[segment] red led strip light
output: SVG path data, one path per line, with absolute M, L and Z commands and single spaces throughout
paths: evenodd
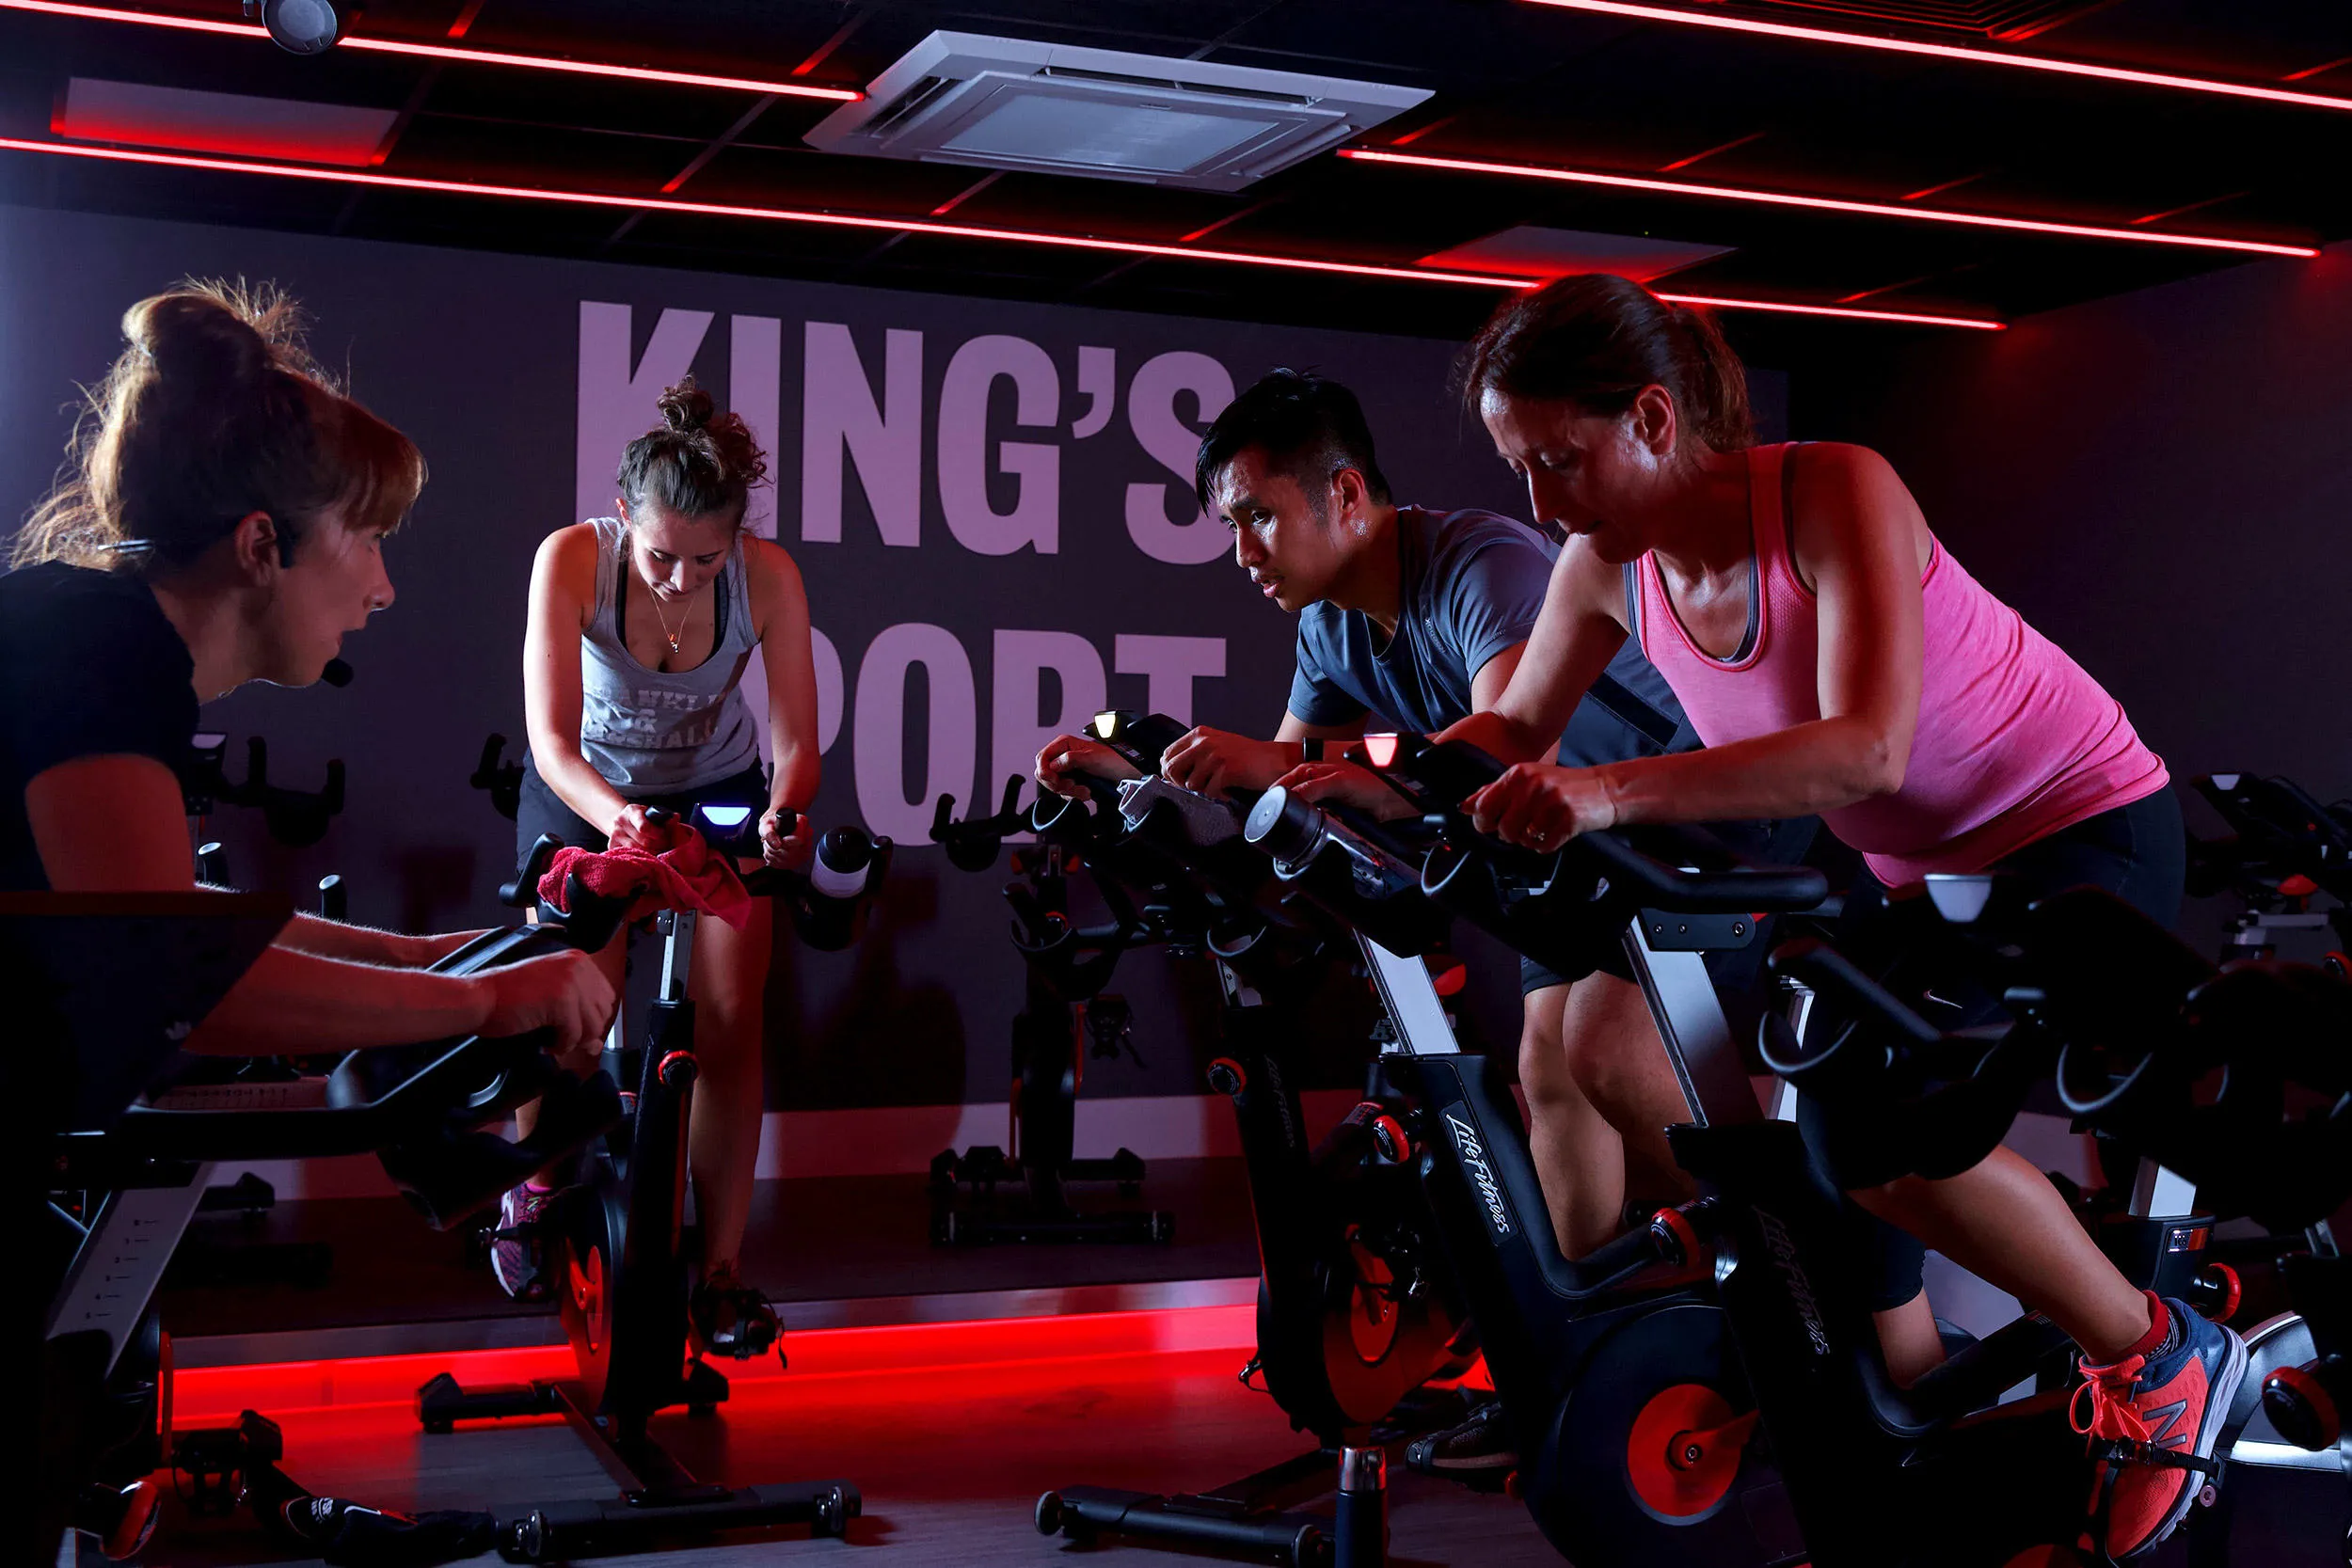
M 838 102 L 859 102 L 864 94 L 850 89 L 818 87 L 798 82 L 761 80 L 514 54 L 374 37 L 345 37 L 336 45 L 337 49 L 417 57 L 458 63 L 495 66 L 680 86 L 719 88 Z M 269 34 L 260 25 L 72 3 L 68 0 L 0 0 L 0 8 L 267 40 Z
M 2011 217 L 1841 198 L 1816 197 L 1630 175 L 1363 149 L 1342 150 L 1341 158 L 1426 168 L 1628 189 L 1652 193 L 2064 236 L 2302 258 L 2317 257 L 2318 249 L 2303 245 Z
M 1528 278 L 1229 250 L 904 218 L 448 181 L 363 171 L 0 137 L 0 150 L 392 189 L 702 216 L 734 217 L 858 230 L 1007 242 L 1085 251 L 1257 266 L 1272 269 L 1421 283 L 1441 283 L 1508 289 L 1532 286 Z M 1720 309 L 2000 331 L 2006 324 L 1988 319 L 1724 297 L 1661 294 L 1662 299 Z
M 2352 111 L 2352 98 L 2045 56 L 1863 34 L 1616 0 L 1526 0 L 1532 4 L 1565 9 L 1957 61 L 2313 108 Z

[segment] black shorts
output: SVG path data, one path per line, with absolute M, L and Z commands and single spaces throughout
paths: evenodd
M 516 862 L 518 866 L 541 833 L 551 833 L 565 845 L 599 852 L 606 847 L 607 836 L 572 811 L 547 784 L 527 754 L 516 816 Z M 708 803 L 745 805 L 763 813 L 770 803 L 769 782 L 763 767 L 755 761 L 751 767 L 722 781 L 687 791 L 649 796 L 628 796 L 634 801 L 685 815 L 697 805 Z
M 2135 802 L 2105 812 L 2028 845 L 1988 868 L 2021 879 L 2042 896 L 2086 884 L 2105 888 L 2169 929 L 2177 921 L 2184 895 L 2187 847 L 2178 797 L 2168 787 Z M 1866 870 L 1858 872 L 1839 930 L 1839 945 L 1899 995 L 1914 995 L 1931 986 L 1944 1007 L 1931 1009 L 1938 1023 L 1950 1030 L 1996 1022 L 2007 1016 L 1998 1000 L 1952 978 L 1912 973 L 1901 954 L 1873 944 L 1886 890 Z M 1856 1171 L 1857 1149 L 1865 1146 L 1864 1109 L 1832 1106 L 1808 1094 L 1799 1098 L 1799 1123 L 1819 1166 L 1841 1191 L 1861 1186 L 1867 1174 Z M 1899 1306 L 1917 1294 L 1924 1250 L 1916 1239 L 1857 1212 L 1859 1251 L 1870 1258 L 1876 1310 Z

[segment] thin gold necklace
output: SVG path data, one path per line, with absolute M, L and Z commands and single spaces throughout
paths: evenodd
M 674 655 L 679 652 L 684 634 L 691 622 L 693 607 L 691 598 L 688 604 L 687 612 L 676 633 L 670 632 L 665 616 L 661 614 L 660 594 L 648 584 L 648 594 L 653 602 L 658 623 L 663 631 L 669 648 Z

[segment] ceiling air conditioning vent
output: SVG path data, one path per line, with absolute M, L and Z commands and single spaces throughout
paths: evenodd
M 1429 99 L 1425 89 L 943 31 L 932 34 L 871 83 L 863 101 L 843 106 L 808 133 L 807 141 L 823 150 L 967 165 L 993 169 L 1059 173 L 1215 191 L 1234 191 L 1333 147 Z

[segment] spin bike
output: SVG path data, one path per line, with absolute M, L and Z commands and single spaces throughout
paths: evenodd
M 1692 1119 L 1668 1131 L 1675 1155 L 1705 1194 L 1577 1263 L 1558 1256 L 1514 1109 L 1481 1062 L 1455 1048 L 1418 963 L 1364 943 L 1404 1027 L 1391 1072 L 1418 1102 L 1407 1125 L 1448 1255 L 1468 1302 L 1523 1462 L 1516 1485 L 1544 1535 L 1581 1568 L 1795 1564 L 1980 1568 L 2073 1543 L 2084 1528 L 2090 1464 L 2064 1415 L 2065 1388 L 2002 1404 L 2002 1391 L 2064 1365 L 2068 1345 L 2047 1321 L 2030 1315 L 1960 1351 L 1908 1390 L 1888 1377 L 1855 1261 L 1850 1212 L 1788 1121 L 1764 1115 L 1698 954 L 1752 941 L 1760 913 L 1810 910 L 1827 891 L 1818 872 L 1742 864 L 1703 832 L 1685 829 L 1589 833 L 1541 856 L 1478 835 L 1455 804 L 1503 770 L 1476 748 L 1406 736 L 1371 741 L 1360 754 L 1421 806 L 1421 821 L 1386 825 L 1269 794 L 1251 815 L 1249 835 L 1335 913 L 1401 896 L 1429 896 L 1564 975 L 1581 975 L 1618 953 L 1648 1002 Z M 1980 1160 L 2013 1119 L 2029 1071 L 1977 1075 L 1958 1102 L 1887 1108 L 1886 1148 L 1922 1175 L 1950 1174 Z M 2211 1219 L 2169 1207 L 2166 1182 L 2151 1180 L 2133 1227 L 2110 1236 L 2126 1273 L 2182 1293 Z M 2028 1026 L 1999 1042 L 2023 1058 L 2038 1041 Z M 1867 1042 L 1846 1055 L 1875 1060 Z
M 694 1005 L 686 990 L 698 915 L 691 910 L 666 910 L 654 917 L 663 945 L 659 987 L 642 1047 L 626 1050 L 619 1019 L 607 1047 L 605 1075 L 636 1085 L 629 1115 L 593 1149 L 585 1178 L 557 1196 L 548 1224 L 561 1261 L 557 1295 L 577 1367 L 577 1378 L 466 1389 L 445 1372 L 419 1389 L 418 1415 L 427 1433 L 448 1433 L 459 1422 L 549 1413 L 564 1415 L 623 1489 L 614 1500 L 541 1504 L 502 1522 L 500 1551 L 511 1560 L 541 1562 L 650 1548 L 721 1531 L 806 1522 L 815 1534 L 839 1536 L 863 1507 L 856 1486 L 842 1480 L 729 1488 L 699 1482 L 649 1432 L 651 1418 L 675 1405 L 706 1416 L 728 1397 L 727 1380 L 691 1347 L 690 1249 L 686 1235 L 688 1127 L 697 1063 L 692 1050 Z M 744 877 L 747 892 L 784 898 L 803 939 L 820 948 L 850 945 L 891 861 L 891 843 L 839 827 L 822 835 L 806 877 L 762 868 Z M 563 912 L 536 895 L 559 842 L 543 834 L 502 895 L 511 903 L 536 903 L 542 924 L 576 926 L 585 917 L 610 932 L 617 902 L 592 895 L 572 873 Z M 757 852 L 753 808 L 703 804 L 694 826 L 723 852 Z
M 1075 1156 L 1076 1106 L 1087 1062 L 1131 1051 L 1132 1015 L 1123 998 L 1105 992 L 1120 957 L 1129 949 L 1171 942 L 1153 907 L 1136 905 L 1113 879 L 1092 878 L 1112 916 L 1108 923 L 1082 926 L 1072 917 L 1072 878 L 1089 867 L 1093 846 L 1086 816 L 1058 797 L 1041 794 L 1025 812 L 1018 807 L 1021 781 L 1009 778 L 997 813 L 955 820 L 953 796 L 940 797 L 930 834 L 958 868 L 977 872 L 993 868 L 1006 837 L 1034 832 L 1036 842 L 1014 849 L 1014 879 L 1004 888 L 1025 972 L 1024 1007 L 1013 1021 L 1009 1145 L 944 1150 L 930 1164 L 931 1239 L 935 1244 L 983 1244 L 1003 1242 L 1167 1243 L 1175 1237 L 1172 1212 L 1129 1207 L 1087 1213 L 1073 1204 L 1066 1190 L 1071 1183 L 1107 1183 L 1132 1203 L 1146 1176 L 1146 1162 L 1123 1146 L 1108 1157 Z M 1166 717 L 1098 716 L 1099 736 L 1146 773 L 1185 728 Z M 1017 1180 L 1022 1196 L 1008 1202 L 997 1188 Z
M 27 1006 L 25 1065 L 34 1081 L 35 1135 L 22 1141 L 47 1201 L 31 1234 L 59 1243 L 55 1272 L 36 1268 L 51 1290 L 40 1370 L 35 1516 L 48 1538 L 23 1560 L 54 1560 L 56 1528 L 69 1521 L 116 1559 L 135 1554 L 153 1526 L 157 1488 L 151 1476 L 167 1464 L 182 1481 L 191 1513 L 224 1515 L 245 1500 L 272 1529 L 314 1551 L 332 1536 L 303 1532 L 275 1505 L 304 1494 L 276 1468 L 284 1452 L 275 1423 L 249 1410 L 233 1428 L 174 1431 L 169 1418 L 172 1356 L 152 1296 L 203 1200 L 215 1163 L 375 1152 L 402 1194 L 428 1223 L 445 1230 L 480 1212 L 532 1169 L 577 1153 L 621 1115 L 610 1080 L 579 1081 L 547 1058 L 540 1037 L 454 1039 L 351 1053 L 326 1076 L 194 1081 L 178 1072 L 174 1047 L 266 947 L 291 914 L 287 903 L 261 895 L 202 893 L 0 895 L 0 969 Z M 564 938 L 551 927 L 489 932 L 432 966 L 440 974 L 467 974 L 558 951 Z M 530 1139 L 516 1144 L 485 1129 L 514 1105 L 535 1098 L 545 1111 Z M 361 1508 L 363 1528 L 388 1518 Z
M 1402 1158 L 1402 1103 L 1374 1066 L 1362 1100 L 1317 1143 L 1306 1126 L 1295 1068 L 1300 1022 L 1328 964 L 1352 954 L 1351 934 L 1308 903 L 1283 898 L 1263 859 L 1241 841 L 1242 809 L 1149 776 L 1118 783 L 1087 778 L 1092 803 L 1063 808 L 1089 819 L 1088 858 L 1096 879 L 1125 887 L 1130 901 L 1154 910 L 1176 942 L 1208 955 L 1221 980 L 1224 1029 L 1208 1080 L 1234 1104 L 1261 1259 L 1256 1353 L 1246 1368 L 1315 1449 L 1204 1494 L 1163 1495 L 1070 1485 L 1041 1497 L 1035 1518 L 1041 1532 L 1082 1541 L 1107 1534 L 1178 1546 L 1242 1551 L 1302 1568 L 1313 1562 L 1364 1568 L 1384 1560 L 1386 1449 L 1468 1414 L 1460 1393 L 1422 1386 L 1466 1370 L 1475 1352 L 1438 1261 L 1427 1206 Z M 1112 736 L 1145 727 L 1125 714 L 1100 716 L 1096 733 Z M 1325 1491 L 1337 1498 L 1330 1516 L 1286 1510 Z
M 2287 1307 L 2244 1331 L 2249 1364 L 2209 1461 L 2168 1460 L 2205 1473 L 2199 1510 L 2187 1519 L 2188 1562 L 2220 1568 L 2233 1560 L 2230 1531 L 2236 1489 L 2221 1484 L 2227 1473 L 2291 1469 L 2352 1479 L 2340 1409 L 2352 1386 L 2352 1263 L 2336 1244 L 2327 1218 L 2352 1196 L 2352 1074 L 2343 1048 L 2352 1037 L 2352 987 L 2330 966 L 2239 958 L 2216 968 L 2133 909 L 2091 888 L 2030 900 L 1997 878 L 1931 878 L 1924 903 L 1974 961 L 1979 981 L 1999 987 L 2035 1048 L 2030 1059 L 2080 1126 L 2140 1159 L 2137 1183 L 2172 1187 L 2217 1219 L 2247 1218 L 2271 1233 L 2255 1245 L 2274 1256 Z M 2018 1058 L 2009 1038 L 1994 1046 L 1939 1031 L 1812 943 L 1794 943 L 1772 960 L 1824 983 L 1820 995 L 1863 1026 L 1772 1064 L 1790 1074 L 1917 1104 L 1959 1103 L 2011 1072 Z M 2156 1288 L 2223 1318 L 2240 1302 L 2235 1271 L 2209 1262 L 2176 1291 L 2185 1267 L 2222 1250 L 2202 1227 L 2164 1228 Z M 1766 1055 L 1779 1059 L 1793 1044 L 1787 1033 L 1767 1041 Z M 1995 1085 L 1994 1104 L 2013 1092 Z

